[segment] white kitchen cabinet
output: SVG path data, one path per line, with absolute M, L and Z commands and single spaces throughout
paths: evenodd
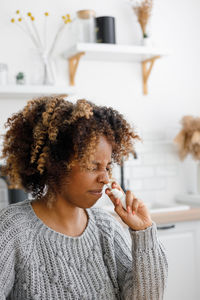
M 182 222 L 171 224 L 157 225 L 158 229 L 158 234 L 161 241 L 165 247 L 167 254 L 169 266 L 169 273 L 167 286 L 164 300 L 200 300 L 200 221 L 191 221 L 189 222 Z

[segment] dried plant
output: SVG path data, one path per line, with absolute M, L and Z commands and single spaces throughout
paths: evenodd
M 57 40 L 65 26 L 67 24 L 71 22 L 71 19 L 69 14 L 62 16 L 62 23 L 58 29 L 56 33 L 50 46 L 47 45 L 47 18 L 49 17 L 49 13 L 47 12 L 44 13 L 44 24 L 43 39 L 41 36 L 35 23 L 35 17 L 31 14 L 33 13 L 29 12 L 25 15 L 21 12 L 18 10 L 16 11 L 17 19 L 13 18 L 12 17 L 11 22 L 15 24 L 25 33 L 29 36 L 36 47 L 36 48 L 41 49 L 41 51 L 45 52 L 51 55 L 55 47 Z
M 148 21 L 151 15 L 153 0 L 130 0 L 132 8 L 135 13 L 137 17 L 137 19 L 141 27 L 143 35 L 143 37 L 147 37 L 147 34 L 146 29 Z
M 53 52 L 58 39 L 60 37 L 61 33 L 65 27 L 65 25 L 71 22 L 71 19 L 69 13 L 62 17 L 62 22 L 59 27 L 50 45 L 48 45 L 47 40 L 47 20 L 49 17 L 49 13 L 47 12 L 44 13 L 44 28 L 43 32 L 39 32 L 38 28 L 35 23 L 35 18 L 30 11 L 25 15 L 18 10 L 16 12 L 17 18 L 11 18 L 11 22 L 17 25 L 24 33 L 28 35 L 37 49 L 43 63 L 44 69 L 43 75 L 43 79 L 42 84 L 54 84 L 55 80 L 55 73 L 52 66 L 50 58 Z M 49 35 L 52 36 L 52 34 Z
M 174 141 L 178 146 L 179 154 L 181 160 L 182 160 L 190 153 L 195 160 L 200 160 L 200 117 L 186 116 L 184 116 L 181 121 L 182 125 L 182 129 L 181 130 L 175 138 Z

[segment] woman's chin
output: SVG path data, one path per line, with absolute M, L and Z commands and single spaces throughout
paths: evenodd
M 84 209 L 90 208 L 94 206 L 98 200 L 98 198 L 94 203 L 94 201 L 86 203 L 84 203 L 84 205 L 79 206 Z

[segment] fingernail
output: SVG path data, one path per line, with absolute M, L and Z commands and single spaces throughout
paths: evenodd
M 130 206 L 129 205 L 127 208 L 128 214 L 131 210 Z
M 119 199 L 116 200 L 116 205 L 120 204 L 119 203 Z
M 132 211 L 132 214 L 135 215 L 135 211 Z

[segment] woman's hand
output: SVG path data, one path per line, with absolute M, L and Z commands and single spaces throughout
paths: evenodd
M 136 230 L 143 230 L 152 225 L 152 222 L 149 211 L 142 201 L 137 199 L 131 191 L 127 191 L 126 194 L 126 204 L 127 210 L 124 209 L 120 200 L 121 199 L 116 199 L 112 194 L 110 189 L 108 187 L 105 192 L 109 196 L 115 207 L 116 212 L 120 217 L 124 223 L 128 225 L 131 229 Z M 112 183 L 112 188 L 116 188 L 123 192 L 124 193 L 120 186 L 115 182 Z

